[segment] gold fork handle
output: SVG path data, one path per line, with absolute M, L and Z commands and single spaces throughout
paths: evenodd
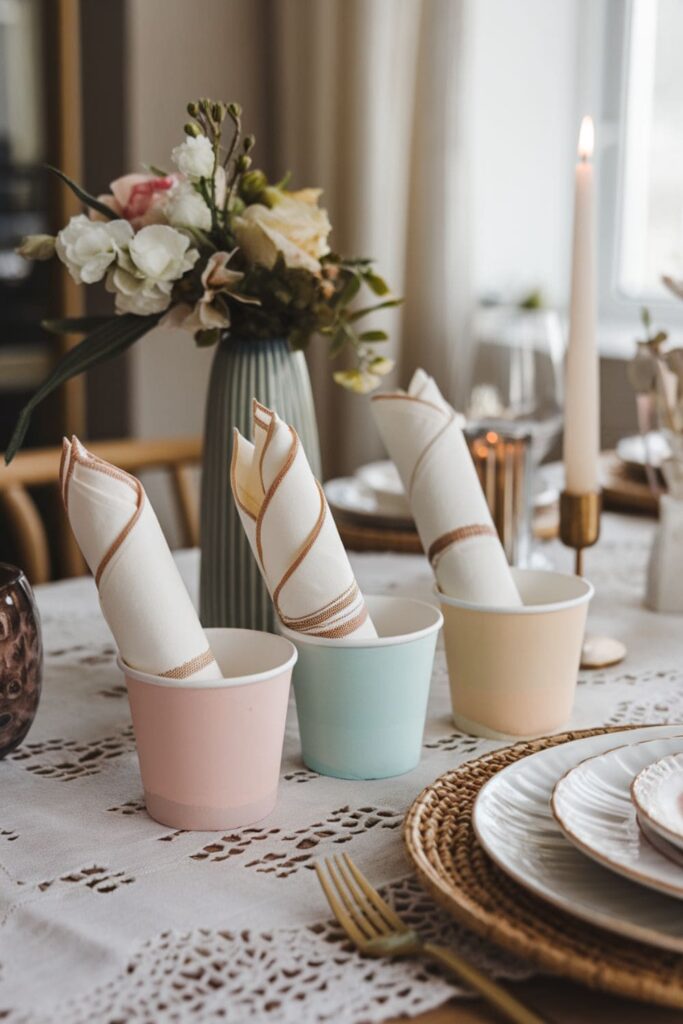
M 427 942 L 422 946 L 422 952 L 431 959 L 450 970 L 463 982 L 498 1010 L 509 1020 L 519 1024 L 547 1024 L 547 1022 L 525 1006 L 507 990 L 464 960 L 450 949 Z

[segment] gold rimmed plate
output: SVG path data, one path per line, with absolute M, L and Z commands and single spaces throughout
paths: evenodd
M 579 850 L 598 863 L 635 883 L 679 900 L 683 899 L 683 871 L 680 864 L 665 855 L 650 840 L 639 825 L 636 808 L 631 798 L 631 786 L 635 777 L 647 766 L 669 755 L 683 752 L 683 737 L 675 736 L 630 743 L 589 757 L 568 771 L 554 786 L 551 802 L 552 812 L 565 837 Z

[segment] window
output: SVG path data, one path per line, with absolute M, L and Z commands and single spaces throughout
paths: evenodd
M 668 294 L 661 282 L 662 274 L 669 273 L 676 277 L 683 277 L 683 61 L 681 57 L 683 42 L 683 2 L 679 0 L 632 0 L 625 49 L 622 137 L 617 218 L 618 226 L 615 274 L 617 290 L 624 298 L 641 301 L 667 300 Z

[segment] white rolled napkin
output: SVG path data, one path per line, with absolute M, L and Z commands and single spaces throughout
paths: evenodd
M 419 368 L 414 374 L 407 392 L 383 393 L 373 396 L 372 410 L 383 441 L 400 474 L 423 546 L 443 594 L 482 605 L 515 607 L 522 604 L 494 524 L 461 427 L 461 418 L 443 398 L 434 380 Z
M 321 486 L 312 473 L 296 431 L 278 417 L 276 413 L 253 400 L 253 444 L 235 429 L 231 469 L 231 484 L 238 512 L 281 622 L 293 631 L 326 638 L 360 638 L 377 636 Z
M 221 673 L 152 507 L 139 480 L 92 454 L 74 437 L 70 443 L 64 438 L 60 478 L 63 499 L 69 521 L 80 549 L 95 578 L 102 610 L 125 663 L 131 667 L 151 674 L 190 681 L 221 678 Z

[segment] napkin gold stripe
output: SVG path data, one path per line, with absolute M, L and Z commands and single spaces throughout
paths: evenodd
M 357 599 L 359 591 L 355 580 L 349 588 L 323 608 L 316 612 L 312 613 L 308 616 L 296 619 L 286 618 L 280 613 L 280 617 L 285 625 L 296 631 L 304 632 L 316 626 L 321 625 L 326 621 L 352 605 Z
M 214 657 L 210 649 L 208 648 L 202 654 L 198 655 L 178 666 L 160 674 L 162 678 L 180 679 L 184 679 L 193 675 L 197 672 L 213 663 Z
M 316 633 L 314 635 L 321 638 L 340 639 L 350 634 L 360 627 L 368 619 L 368 611 L 364 602 L 361 612 L 353 619 L 339 626 L 329 630 Z
M 487 536 L 496 537 L 497 535 L 495 528 L 488 524 L 469 524 L 443 534 L 434 541 L 430 547 L 428 553 L 428 559 L 431 563 L 449 547 L 469 538 L 477 536 Z

